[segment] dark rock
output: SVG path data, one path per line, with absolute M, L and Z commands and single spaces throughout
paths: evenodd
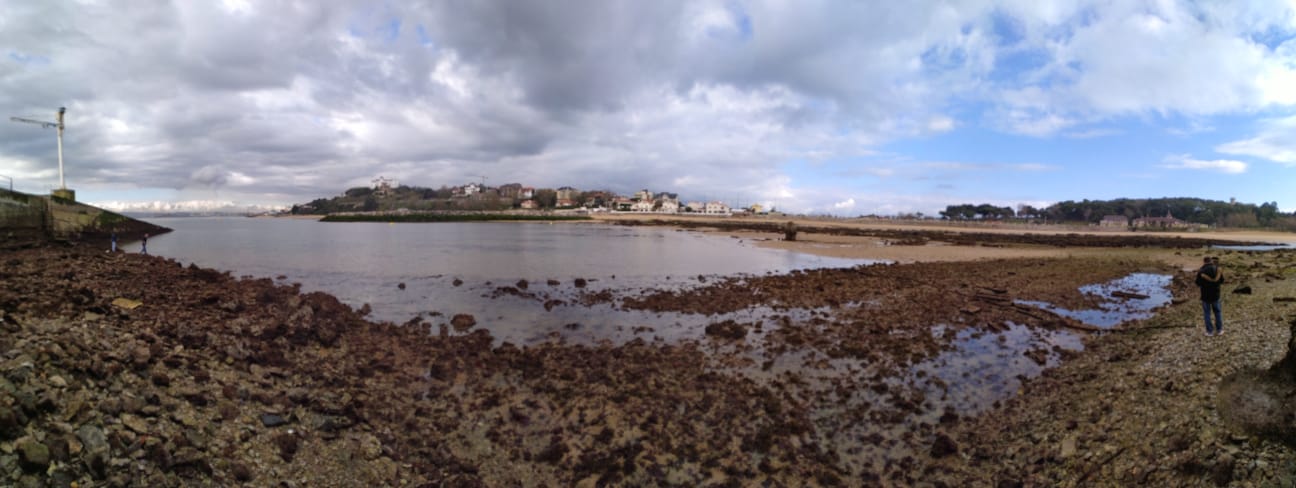
M 406 285 L 404 282 L 400 282 L 397 286 L 399 290 L 404 290 L 406 289 Z
M 587 285 L 587 281 L 583 278 L 576 278 L 574 282 L 574 286 L 577 288 L 585 288 Z
M 455 278 L 452 282 L 453 286 L 457 287 L 461 286 L 464 282 L 460 279 L 459 278 Z
M 282 425 L 287 424 L 288 420 L 281 416 L 273 414 L 265 413 L 260 416 L 260 419 L 264 426 L 273 428 Z
M 518 289 L 523 290 L 527 290 L 529 286 L 529 284 L 527 280 L 523 279 L 520 279 L 515 285 Z
M 23 426 L 19 421 L 19 417 L 12 407 L 0 405 L 0 439 L 12 439 L 21 435 L 23 431 Z
M 48 447 L 41 443 L 34 440 L 28 440 L 18 444 L 17 448 L 20 458 L 20 462 L 24 469 L 30 472 L 39 472 L 45 470 L 49 465 L 51 457 Z
M 470 314 L 457 314 L 452 317 L 451 324 L 456 331 L 462 332 L 467 330 L 477 324 L 474 316 Z
M 1241 285 L 1234 289 L 1233 292 L 1235 294 L 1243 294 L 1250 295 L 1253 291 L 1251 285 Z
M 706 326 L 705 331 L 706 335 L 733 340 L 739 340 L 745 338 L 747 332 L 745 327 L 732 320 L 727 320 L 723 322 L 710 324 Z
M 294 434 L 282 433 L 273 437 L 273 442 L 278 449 L 281 457 L 285 462 L 291 462 L 297 452 L 299 445 L 299 440 Z
M 243 482 L 250 482 L 255 478 L 254 474 L 247 465 L 239 462 L 235 462 L 230 465 L 229 470 L 236 481 Z
M 560 281 L 553 279 L 548 279 L 546 283 L 550 286 L 558 286 L 562 283 Z
M 930 455 L 935 458 L 942 458 L 953 454 L 957 454 L 959 450 L 958 444 L 945 433 L 938 434 L 931 447 Z

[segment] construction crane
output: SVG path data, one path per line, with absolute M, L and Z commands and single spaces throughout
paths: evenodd
M 18 117 L 10 117 L 11 121 L 27 123 L 39 125 L 43 128 L 57 128 L 58 155 L 58 164 L 60 185 L 60 189 L 66 190 L 63 165 L 63 153 L 62 146 L 64 127 L 64 115 L 66 111 L 66 107 L 60 107 L 57 112 L 57 122 L 49 122 Z
M 470 175 L 471 177 L 480 178 L 481 182 L 481 186 L 484 191 L 485 188 L 485 182 L 488 178 L 486 176 L 476 175 Z

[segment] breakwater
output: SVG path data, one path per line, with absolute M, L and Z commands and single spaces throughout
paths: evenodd
M 114 231 L 122 239 L 135 238 L 145 233 L 156 234 L 168 232 L 170 229 L 134 219 L 127 216 L 57 196 L 35 195 L 0 189 L 0 246 L 5 248 L 28 245 L 48 239 L 63 240 L 92 240 L 107 239 Z

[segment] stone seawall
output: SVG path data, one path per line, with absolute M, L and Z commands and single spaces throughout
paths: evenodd
M 120 239 L 133 238 L 146 233 L 155 234 L 168 232 L 170 229 L 134 219 L 117 213 L 56 196 L 43 196 L 0 190 L 0 248 L 23 246 L 49 239 L 64 240 L 106 240 L 113 232 L 117 233 Z

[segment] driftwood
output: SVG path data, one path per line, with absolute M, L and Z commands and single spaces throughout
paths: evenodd
M 1287 303 L 1296 302 L 1296 297 L 1274 297 L 1272 302 L 1279 303 Z

